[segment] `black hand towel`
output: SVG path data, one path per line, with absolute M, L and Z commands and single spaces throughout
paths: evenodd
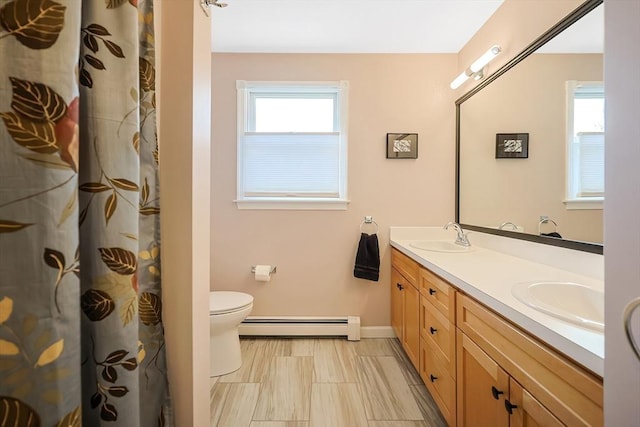
M 380 264 L 378 239 L 376 234 L 368 235 L 370 234 L 362 233 L 360 239 L 356 256 L 354 271 L 354 277 L 375 281 L 378 281 L 379 277 L 379 268 Z
M 562 237 L 559 233 L 555 232 L 551 232 L 549 233 L 541 233 L 541 236 L 544 236 L 558 238 L 562 238 Z

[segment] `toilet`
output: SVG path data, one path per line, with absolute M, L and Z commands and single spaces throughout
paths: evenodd
M 209 300 L 210 316 L 210 376 L 218 376 L 230 373 L 240 368 L 242 362 L 238 330 L 238 325 L 251 313 L 253 306 L 253 297 L 245 293 L 226 291 L 211 291 Z

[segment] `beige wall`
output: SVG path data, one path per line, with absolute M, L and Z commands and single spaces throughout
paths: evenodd
M 210 156 L 211 76 L 210 44 L 211 22 L 203 13 L 198 3 L 181 0 L 164 0 L 156 3 L 157 59 L 158 121 L 160 149 L 161 219 L 163 302 L 163 314 L 167 351 L 169 384 L 176 426 L 196 427 L 209 425 L 209 345 L 208 298 L 210 238 Z
M 213 272 L 211 289 L 245 291 L 255 296 L 253 315 L 361 315 L 363 326 L 389 326 L 389 259 L 388 230 L 391 225 L 443 225 L 454 216 L 454 97 L 447 84 L 455 73 L 456 55 L 341 55 L 213 54 L 213 201 L 212 231 L 215 236 L 211 260 Z M 348 195 L 351 202 L 346 211 L 239 211 L 233 202 L 236 194 L 236 79 L 251 80 L 348 80 L 350 84 L 349 106 Z M 376 283 L 354 278 L 352 274 L 360 224 L 365 215 L 372 215 L 378 224 L 382 263 L 380 281 Z M 386 132 L 414 132 L 419 134 L 419 158 L 415 160 L 386 160 L 385 155 Z M 254 264 L 277 264 L 278 270 L 269 283 L 256 283 L 249 271 Z
M 460 219 L 462 223 L 489 226 L 496 226 L 508 220 L 525 227 L 525 233 L 537 234 L 540 214 L 548 216 L 558 223 L 558 233 L 568 239 L 602 243 L 602 210 L 567 210 L 563 202 L 565 198 L 566 142 L 565 81 L 570 80 L 595 81 L 602 80 L 602 54 L 567 55 L 553 54 L 536 54 L 529 57 L 461 105 L 461 150 Z M 529 133 L 529 159 L 495 159 L 495 133 Z M 542 227 L 542 232 L 554 231 L 554 227 L 550 225 Z

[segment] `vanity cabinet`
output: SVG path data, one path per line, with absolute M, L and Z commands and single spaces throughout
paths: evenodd
M 456 425 L 456 367 L 455 360 L 456 356 L 455 321 L 455 289 L 445 281 L 428 270 L 421 267 L 419 271 L 421 300 L 420 309 L 420 363 L 419 372 L 424 382 L 448 423 L 452 426 Z
M 568 359 L 524 332 L 466 295 L 459 294 L 457 300 L 457 364 L 458 382 L 457 386 L 458 426 L 494 425 L 501 426 L 542 425 L 603 426 L 603 398 L 602 381 Z M 487 420 L 486 424 L 478 419 Z
M 391 295 L 391 312 L 392 326 L 407 355 L 415 367 L 419 367 L 420 337 L 420 294 L 417 287 L 419 267 L 417 263 L 398 251 L 392 249 Z
M 407 355 L 417 369 L 427 388 L 450 426 L 603 426 L 603 392 L 601 379 L 459 290 L 454 286 L 392 247 L 391 294 L 391 323 Z
M 458 373 L 461 386 L 458 390 L 458 400 L 459 404 L 458 421 L 458 426 L 492 426 L 499 427 L 532 426 L 559 427 L 564 425 L 554 416 L 548 410 L 470 339 L 464 333 L 458 332 Z

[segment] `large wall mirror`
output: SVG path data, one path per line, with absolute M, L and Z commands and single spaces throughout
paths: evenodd
M 604 20 L 602 0 L 589 0 L 536 40 L 521 53 L 456 102 L 457 116 L 457 191 L 456 218 L 465 228 L 597 253 L 603 253 L 604 145 L 604 112 L 603 53 Z

